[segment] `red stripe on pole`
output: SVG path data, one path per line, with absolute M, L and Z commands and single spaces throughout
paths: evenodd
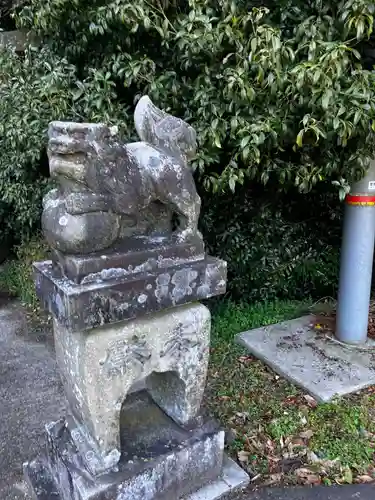
M 375 204 L 375 195 L 354 195 L 348 194 L 346 197 L 346 203 L 350 205 L 374 206 Z

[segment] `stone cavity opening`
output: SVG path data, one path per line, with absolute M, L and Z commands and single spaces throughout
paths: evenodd
M 154 372 L 146 378 L 146 388 L 150 395 L 157 405 L 163 409 L 163 411 L 177 423 L 183 423 L 185 419 L 184 416 L 186 407 L 188 403 L 186 395 L 186 385 L 175 371 L 169 371 L 165 372 Z
M 184 442 L 188 437 L 188 431 L 181 426 L 178 418 L 184 410 L 185 385 L 179 378 L 177 373 L 170 371 L 163 373 L 154 373 L 133 385 L 123 403 L 120 416 L 121 462 L 128 462 L 129 460 L 148 459 L 172 449 Z

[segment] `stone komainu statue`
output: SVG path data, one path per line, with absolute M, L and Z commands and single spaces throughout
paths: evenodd
M 52 248 L 66 254 L 82 254 L 100 251 L 114 247 L 131 235 L 168 236 L 184 241 L 201 237 L 197 229 L 200 207 L 200 199 L 197 193 L 191 169 L 188 164 L 196 152 L 196 134 L 193 128 L 180 119 L 170 116 L 153 105 L 147 96 L 140 98 L 135 111 L 135 123 L 137 132 L 142 142 L 123 144 L 119 141 L 116 128 L 100 124 L 54 122 L 50 124 L 48 153 L 51 177 L 57 181 L 57 187 L 45 196 L 42 223 L 46 239 Z M 179 222 L 177 230 L 172 233 L 172 215 L 177 215 Z

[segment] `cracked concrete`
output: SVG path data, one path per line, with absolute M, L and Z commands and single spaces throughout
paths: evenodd
M 311 327 L 315 317 L 307 316 L 297 319 L 240 333 L 235 340 L 249 350 L 254 356 L 263 361 L 279 374 L 311 394 L 317 401 L 324 402 L 331 401 L 334 397 L 356 392 L 371 385 L 375 384 L 375 346 L 370 344 L 362 349 L 352 346 L 346 346 L 327 336 L 320 334 Z

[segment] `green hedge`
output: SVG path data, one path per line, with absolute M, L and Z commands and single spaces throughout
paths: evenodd
M 345 196 L 350 182 L 363 174 L 374 151 L 373 121 L 375 114 L 374 72 L 363 69 L 362 55 L 372 31 L 374 4 L 368 0 L 269 0 L 265 2 L 240 0 L 113 0 L 109 2 L 77 0 L 27 0 L 15 14 L 18 27 L 34 31 L 43 42 L 38 51 L 30 50 L 22 57 L 6 49 L 0 50 L 0 210 L 1 236 L 17 241 L 31 237 L 40 220 L 41 199 L 48 185 L 48 168 L 45 151 L 47 123 L 54 119 L 116 123 L 127 140 L 135 137 L 132 119 L 135 102 L 140 95 L 148 92 L 158 105 L 191 122 L 198 131 L 199 149 L 194 165 L 198 185 L 205 200 L 202 224 L 210 249 L 229 259 L 232 296 L 261 297 L 280 295 L 319 294 L 332 289 L 336 280 L 339 210 L 336 203 L 327 211 L 328 191 Z M 314 209 L 310 215 L 310 200 L 314 200 Z
M 259 185 L 251 190 L 241 190 L 234 199 L 230 199 L 226 196 L 218 196 L 214 198 L 204 197 L 202 227 L 211 254 L 220 256 L 228 261 L 229 281 L 229 295 L 236 300 L 261 300 L 278 298 L 300 299 L 307 296 L 319 297 L 336 295 L 339 260 L 339 250 L 341 239 L 341 206 L 336 196 L 324 191 L 303 195 L 291 191 L 287 194 L 278 193 L 270 189 L 266 190 Z

